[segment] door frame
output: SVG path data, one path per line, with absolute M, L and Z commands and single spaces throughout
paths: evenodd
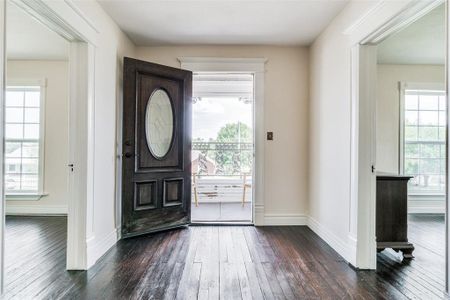
M 239 58 L 195 57 L 179 57 L 180 67 L 194 72 L 217 72 L 244 73 L 253 74 L 254 78 L 254 109 L 253 113 L 254 131 L 255 135 L 254 140 L 254 164 L 253 177 L 255 179 L 252 185 L 253 198 L 252 211 L 253 224 L 257 226 L 264 226 L 264 205 L 265 201 L 264 196 L 264 158 L 265 136 L 264 109 L 264 79 L 266 58 Z
M 399 13 L 380 26 L 369 34 L 355 40 L 351 54 L 351 117 L 351 167 L 350 236 L 353 236 L 356 246 L 356 251 L 353 263 L 359 269 L 376 269 L 376 238 L 375 234 L 376 180 L 375 173 L 372 173 L 371 166 L 376 166 L 376 155 L 375 150 L 376 144 L 375 119 L 376 115 L 374 89 L 376 85 L 376 45 L 405 27 L 443 3 L 448 3 L 444 0 L 436 0 L 432 1 L 413 1 L 401 9 Z M 446 217 L 446 292 L 449 288 L 449 266 L 448 262 L 449 252 L 448 246 L 450 229 L 448 221 Z M 449 51 L 448 47 L 449 31 L 447 30 L 446 78 L 447 82 L 447 101 L 448 99 L 448 73 L 449 67 L 448 63 Z M 450 179 L 447 171 L 446 216 L 449 211 L 448 196 Z M 447 144 L 447 169 L 448 171 L 450 150 Z M 447 16 L 447 27 L 448 29 L 449 8 L 446 4 Z M 381 9 L 383 3 L 373 10 Z
M 92 225 L 94 170 L 94 146 L 95 142 L 94 129 L 94 114 L 95 92 L 94 88 L 95 52 L 95 46 L 98 41 L 99 31 L 72 1 L 14 0 L 10 1 L 23 9 L 33 17 L 70 42 L 69 67 L 69 127 L 69 163 L 74 163 L 75 171 L 70 173 L 69 177 L 68 192 L 70 196 L 68 201 L 67 248 L 66 270 L 86 270 L 96 261 L 90 261 L 86 242 L 94 235 Z M 0 5 L 0 66 L 1 70 L 0 89 L 0 136 L 3 142 L 4 128 L 4 107 L 6 68 L 6 1 L 2 1 Z M 5 201 L 3 183 L 0 192 L 1 201 L 0 210 L 1 219 L 0 226 L 0 277 L 1 293 L 4 291 L 4 274 L 5 265 L 4 261 L 5 237 Z M 0 164 L 0 183 L 4 180 L 3 164 Z M 0 157 L 4 158 L 3 147 L 0 147 Z

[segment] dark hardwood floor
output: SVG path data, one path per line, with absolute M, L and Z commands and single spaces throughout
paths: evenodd
M 45 291 L 49 291 L 55 288 L 53 282 L 62 277 L 67 277 L 68 275 L 65 269 L 66 249 L 67 221 L 67 217 L 25 217 L 7 216 L 6 221 L 5 244 L 5 298 L 27 299 L 41 295 L 50 295 Z
M 399 262 L 397 254 L 386 251 L 378 255 L 378 271 L 355 271 L 343 259 L 307 227 L 271 227 L 257 228 L 250 226 L 198 226 L 120 241 L 88 271 L 65 272 L 66 219 L 61 217 L 7 217 L 6 246 L 6 298 L 29 299 L 216 299 L 401 299 L 411 298 L 426 299 L 443 298 L 443 267 L 444 227 L 443 218 L 410 216 L 410 236 L 416 247 L 416 258 L 409 263 Z
M 377 271 L 379 275 L 406 296 L 410 298 L 417 297 L 421 299 L 434 299 L 442 297 L 442 292 L 445 287 L 445 222 L 444 215 L 409 215 L 408 220 L 408 238 L 414 245 L 415 249 L 413 253 L 415 260 L 401 262 L 401 255 L 391 250 L 386 250 L 378 255 Z

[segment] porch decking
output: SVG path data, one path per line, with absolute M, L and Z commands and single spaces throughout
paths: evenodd
M 251 176 L 212 176 L 197 176 L 195 177 L 191 208 L 191 218 L 192 222 L 231 222 L 248 223 L 252 222 L 252 180 Z M 195 201 L 198 201 L 198 205 L 196 205 Z
M 229 203 L 200 203 L 196 208 L 195 203 L 191 203 L 191 218 L 192 222 L 252 222 L 252 202 L 246 202 L 243 207 L 242 203 Z

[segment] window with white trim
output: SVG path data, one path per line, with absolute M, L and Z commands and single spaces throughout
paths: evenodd
M 7 86 L 5 101 L 5 190 L 6 194 L 38 194 L 42 193 L 43 185 L 43 155 L 42 134 L 43 136 L 42 107 L 43 100 L 42 91 L 42 87 L 38 85 L 29 85 L 25 86 Z
M 445 193 L 446 159 L 446 95 L 445 90 L 441 89 L 423 88 L 414 88 L 406 86 L 404 89 L 403 121 L 403 149 L 402 153 L 403 163 L 403 174 L 414 176 L 409 183 L 409 192 L 426 194 L 433 193 Z

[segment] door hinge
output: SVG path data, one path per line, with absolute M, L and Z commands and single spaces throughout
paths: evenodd
M 371 167 L 371 172 L 374 173 L 375 173 L 376 168 L 375 167 L 373 164 Z

